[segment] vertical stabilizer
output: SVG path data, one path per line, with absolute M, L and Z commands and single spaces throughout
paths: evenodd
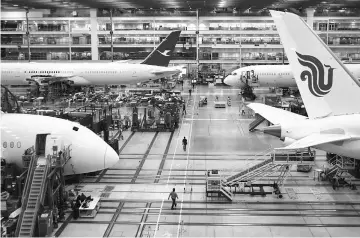
M 161 42 L 159 46 L 152 51 L 145 59 L 141 64 L 145 64 L 150 65 L 167 67 L 171 59 L 172 54 L 178 41 L 181 31 L 173 31 Z
M 360 85 L 353 76 L 315 32 L 298 16 L 292 13 L 275 11 L 271 10 L 271 14 L 274 20 L 286 53 L 297 84 L 304 102 L 307 111 L 310 118 L 314 118 L 325 117 L 329 115 L 336 115 L 360 113 Z

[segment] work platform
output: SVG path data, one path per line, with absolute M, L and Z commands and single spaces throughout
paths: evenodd
M 15 235 L 21 237 L 45 236 L 49 235 L 49 230 L 53 229 L 53 222 L 57 223 L 59 213 L 64 214 L 64 175 L 63 167 L 71 159 L 71 144 L 65 145 L 63 141 L 54 135 L 50 138 L 49 134 L 39 134 L 36 138 L 35 148 L 30 148 L 26 150 L 23 158 L 26 176 L 21 199 L 21 212 L 18 219 Z M 43 217 L 47 220 L 48 229 L 41 229 L 40 224 Z M 52 213 L 56 214 L 54 219 Z
M 234 195 L 231 203 L 224 197 L 207 198 L 205 191 L 208 170 L 214 169 L 227 172 L 227 177 L 237 173 L 251 163 L 254 154 L 261 154 L 269 148 L 276 148 L 284 146 L 279 139 L 262 133 L 249 133 L 248 127 L 252 119 L 239 114 L 239 105 L 241 100 L 238 96 L 239 90 L 219 86 L 211 88 L 197 85 L 192 94 L 192 101 L 187 108 L 187 112 L 178 129 L 173 132 L 149 132 L 145 133 L 124 131 L 124 140 L 119 141 L 120 155 L 119 162 L 113 167 L 97 175 L 85 176 L 80 183 L 68 188 L 93 197 L 100 197 L 101 206 L 95 218 L 80 218 L 74 221 L 66 212 L 66 218 L 52 234 L 56 237 L 208 237 L 330 237 L 358 237 L 360 233 L 359 221 L 360 203 L 360 193 L 347 188 L 333 189 L 330 181 L 317 180 L 313 172 L 327 164 L 325 153 L 317 150 L 314 169 L 308 173 L 296 171 L 295 165 L 290 167 L 290 173 L 284 183 L 281 199 L 274 195 L 263 196 L 244 194 L 240 194 L 240 187 L 231 187 L 231 191 Z M 214 101 L 216 95 L 232 98 L 232 106 L 224 110 L 215 110 L 213 106 L 196 108 L 201 96 L 206 96 L 209 102 Z M 265 181 L 258 180 L 251 185 L 272 184 L 277 181 L 280 171 L 266 177 Z M 179 199 L 175 210 L 171 210 L 171 200 L 167 200 L 172 187 L 176 189 Z M 181 141 L 184 136 L 188 139 L 188 148 L 184 152 Z M 273 187 L 263 186 L 265 193 L 274 191 Z M 261 192 L 259 187 L 252 186 L 254 192 Z M 188 86 L 185 82 L 184 92 L 188 91 Z M 251 189 L 245 185 L 245 192 Z M 255 94 L 259 95 L 259 90 L 255 89 Z M 359 180 L 353 181 L 359 185 Z
M 274 150 L 270 152 L 266 152 L 262 155 L 257 155 L 249 158 L 250 162 L 243 168 L 238 171 L 231 171 L 229 176 L 229 171 L 220 171 L 216 170 L 208 171 L 206 191 L 207 196 L 213 196 L 214 193 L 226 197 L 229 201 L 233 201 L 233 194 L 228 189 L 232 187 L 239 187 L 243 188 L 246 186 L 251 188 L 250 195 L 263 195 L 267 194 L 263 190 L 262 186 L 272 186 L 277 194 L 281 194 L 279 187 L 283 185 L 284 180 L 285 180 L 290 169 L 290 165 L 306 164 L 314 166 L 316 153 L 315 151 L 291 151 L 281 152 Z M 259 187 L 261 191 L 260 193 L 253 191 L 253 183 L 277 172 L 278 177 L 276 182 L 269 184 L 256 184 L 255 187 Z M 243 195 L 245 192 L 242 192 Z

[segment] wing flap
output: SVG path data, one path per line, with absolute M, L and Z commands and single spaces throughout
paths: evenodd
M 322 144 L 334 142 L 347 140 L 352 139 L 352 137 L 348 135 L 338 134 L 312 134 L 308 136 L 296 141 L 288 146 L 281 148 L 276 148 L 276 150 L 287 150 L 300 149 L 314 146 Z
M 284 124 L 287 122 L 292 122 L 295 120 L 304 120 L 307 118 L 305 117 L 297 114 L 284 110 L 265 105 L 266 104 L 255 103 L 251 103 L 246 106 L 250 108 L 254 111 L 254 112 L 259 114 L 263 117 L 269 121 L 274 124 Z

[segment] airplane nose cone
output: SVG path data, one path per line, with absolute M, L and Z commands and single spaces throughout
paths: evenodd
M 114 166 L 119 160 L 119 156 L 116 152 L 111 146 L 107 146 L 105 155 L 104 156 L 105 168 L 110 168 Z
M 232 86 L 230 83 L 231 80 L 230 79 L 228 75 L 226 78 L 225 76 L 224 82 L 226 85 L 231 86 Z
M 224 79 L 224 83 L 227 85 L 234 87 L 238 86 L 236 82 L 236 80 L 234 76 L 230 75 L 228 76 Z

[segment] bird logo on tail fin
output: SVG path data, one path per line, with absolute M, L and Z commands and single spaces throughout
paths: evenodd
M 168 57 L 171 55 L 168 53 L 172 52 L 169 50 L 165 50 L 164 52 L 160 52 L 158 49 L 157 51 L 164 56 Z
M 300 75 L 301 81 L 308 81 L 308 87 L 310 91 L 314 96 L 318 97 L 322 97 L 330 92 L 333 84 L 333 70 L 336 68 L 332 68 L 330 65 L 322 64 L 316 57 L 308 55 L 303 55 L 297 52 L 298 58 L 299 63 L 303 66 L 307 67 L 312 71 L 304 70 Z M 328 77 L 326 84 L 325 82 L 325 77 L 324 68 L 329 68 L 327 73 Z

